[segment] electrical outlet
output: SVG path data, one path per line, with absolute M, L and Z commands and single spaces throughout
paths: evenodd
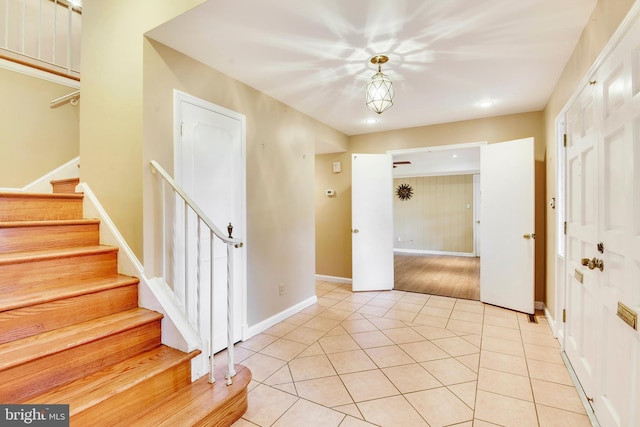
M 280 283 L 279 286 L 279 296 L 283 296 L 285 292 L 284 283 Z

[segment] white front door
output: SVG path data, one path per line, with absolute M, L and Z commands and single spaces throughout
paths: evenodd
M 566 302 L 565 351 L 602 427 L 640 426 L 640 335 L 637 329 L 637 315 L 640 311 L 640 79 L 637 66 L 640 37 L 640 22 L 636 21 L 632 28 L 597 70 L 566 113 L 567 131 L 566 166 L 567 199 L 566 214 L 567 227 L 566 240 L 567 271 L 565 284 L 567 295 Z
M 490 144 L 481 146 L 481 207 L 482 231 L 480 267 L 480 298 L 482 302 L 530 314 L 534 314 L 534 251 L 535 247 L 534 216 L 535 189 L 534 170 L 534 142 L 533 137 L 519 140 Z
M 177 183 L 222 232 L 226 232 L 229 223 L 233 224 L 233 237 L 245 240 L 245 217 L 244 196 L 245 192 L 244 129 L 244 116 L 178 92 L 179 110 L 177 114 L 181 124 L 181 137 L 177 139 L 175 176 Z M 214 287 L 214 351 L 226 348 L 227 294 L 226 284 L 227 272 L 227 246 L 216 238 L 214 242 L 213 255 Z M 197 279 L 201 284 L 208 284 L 211 270 L 210 241 L 209 232 L 202 226 L 198 228 L 193 217 L 188 217 L 193 225 L 189 230 L 186 250 L 188 257 L 189 281 L 194 283 Z M 245 263 L 244 249 L 234 249 L 233 281 L 234 285 L 234 336 L 236 341 L 241 339 L 243 312 L 243 296 Z M 209 304 L 201 304 L 201 318 L 207 319 L 208 311 L 204 311 Z M 208 289 L 200 295 L 203 301 L 209 301 Z M 208 323 L 200 318 L 201 327 L 208 331 Z
M 392 156 L 388 154 L 352 154 L 352 287 L 354 291 L 389 290 L 394 287 L 393 232 L 393 201 Z

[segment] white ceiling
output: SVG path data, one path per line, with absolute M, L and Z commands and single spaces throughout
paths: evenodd
M 480 145 L 483 143 L 469 143 L 445 146 L 429 147 L 420 149 L 402 150 L 392 152 L 394 162 L 400 162 L 407 161 L 412 162 L 409 164 L 397 164 L 393 171 L 393 177 L 401 177 L 447 175 L 472 174 L 480 173 Z
M 214 0 L 210 0 L 150 32 L 149 36 L 297 109 L 346 134 L 351 135 L 507 114 L 542 110 L 546 103 L 594 7 L 595 0 Z M 386 54 L 391 60 L 381 68 L 393 81 L 395 92 L 394 106 L 379 116 L 367 109 L 364 102 L 364 87 L 377 68 L 368 61 L 376 54 Z M 494 99 L 495 105 L 484 109 L 475 105 L 483 99 Z M 374 124 L 365 124 L 364 119 L 373 117 L 380 120 Z

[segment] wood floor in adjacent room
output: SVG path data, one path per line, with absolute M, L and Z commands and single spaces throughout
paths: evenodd
M 395 278 L 394 289 L 413 292 L 474 300 L 480 300 L 480 258 L 437 255 L 417 255 L 395 254 L 394 258 Z

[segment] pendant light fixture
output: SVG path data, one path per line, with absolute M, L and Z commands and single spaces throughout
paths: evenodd
M 381 65 L 387 62 L 389 58 L 384 55 L 378 55 L 371 58 L 370 62 L 378 65 L 378 72 L 373 75 L 366 87 L 366 103 L 367 107 L 378 114 L 380 114 L 393 105 L 394 89 L 393 91 L 392 83 L 388 77 L 381 72 Z

